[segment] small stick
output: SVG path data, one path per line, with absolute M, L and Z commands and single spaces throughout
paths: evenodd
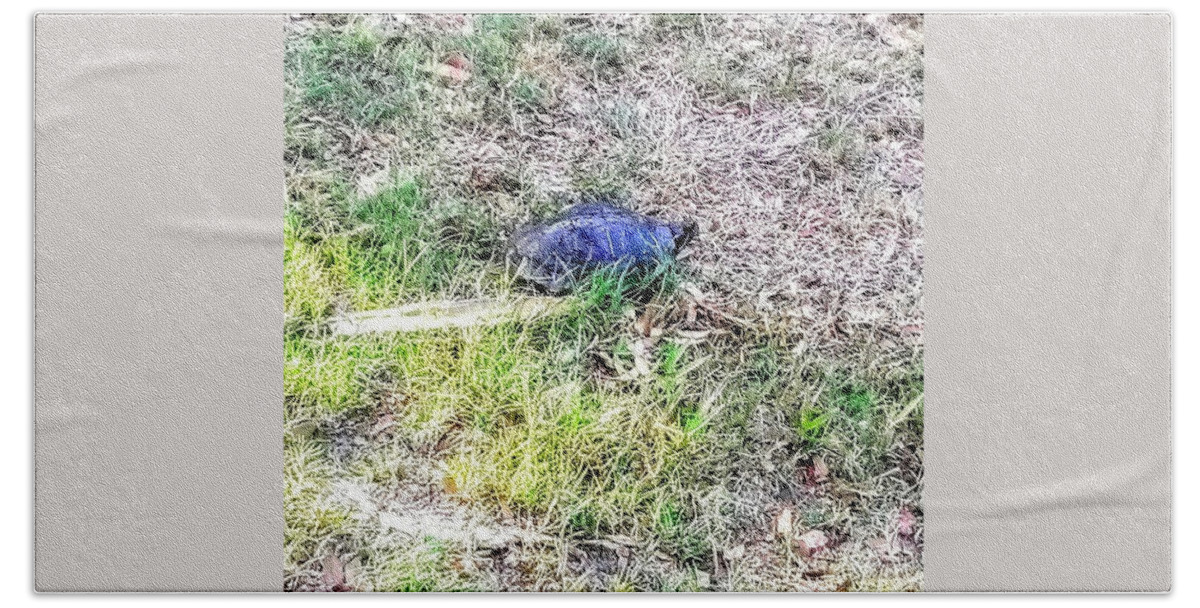
M 350 313 L 334 318 L 329 325 L 334 336 L 351 336 L 371 333 L 410 332 L 449 328 L 494 325 L 513 319 L 529 320 L 562 308 L 566 301 L 562 298 L 544 297 L 526 297 L 508 301 L 490 300 L 429 301 L 393 308 Z

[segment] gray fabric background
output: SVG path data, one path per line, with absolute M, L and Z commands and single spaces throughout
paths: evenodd
M 44 591 L 280 590 L 282 575 L 282 16 L 42 16 L 36 18 L 35 119 L 35 587 Z M 926 22 L 926 589 L 933 591 L 1164 590 L 1170 586 L 1170 281 L 1171 23 L 1167 15 L 930 15 Z
M 141 590 L 282 590 L 282 373 L 283 30 L 280 16 L 40 16 L 35 25 L 35 587 L 44 591 Z
M 1168 15 L 929 15 L 926 20 L 926 266 L 925 589 L 932 591 L 1163 591 L 1171 582 L 1171 191 L 1171 23 Z

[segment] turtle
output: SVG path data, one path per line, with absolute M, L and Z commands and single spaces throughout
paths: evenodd
M 602 199 L 575 204 L 550 221 L 520 226 L 512 235 L 509 250 L 510 260 L 516 264 L 519 275 L 551 293 L 560 294 L 572 288 L 578 280 L 597 270 L 612 269 L 622 272 L 648 270 L 665 261 L 672 261 L 697 234 L 697 224 L 694 220 L 669 221 L 641 214 Z

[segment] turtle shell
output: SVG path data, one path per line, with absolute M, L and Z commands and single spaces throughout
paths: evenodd
M 695 222 L 671 222 L 648 216 L 604 202 L 590 202 L 572 206 L 550 221 L 521 227 L 513 235 L 510 254 L 525 278 L 553 292 L 560 292 L 571 287 L 577 279 L 602 268 L 625 270 L 651 266 L 665 260 L 673 259 L 695 234 Z

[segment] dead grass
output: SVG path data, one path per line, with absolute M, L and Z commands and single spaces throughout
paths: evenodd
M 286 331 L 287 589 L 436 590 L 911 590 L 920 588 L 922 439 L 922 30 L 920 16 L 826 15 L 438 15 L 295 16 L 288 34 Z M 574 306 L 537 320 L 396 336 L 333 337 L 327 332 L 331 315 L 444 298 L 510 299 L 521 292 L 502 268 L 507 232 L 589 193 L 616 195 L 644 213 L 697 219 L 701 229 L 678 278 L 682 285 L 638 306 L 606 277 L 573 297 Z M 820 531 L 827 545 L 812 554 L 796 543 L 806 531 Z

